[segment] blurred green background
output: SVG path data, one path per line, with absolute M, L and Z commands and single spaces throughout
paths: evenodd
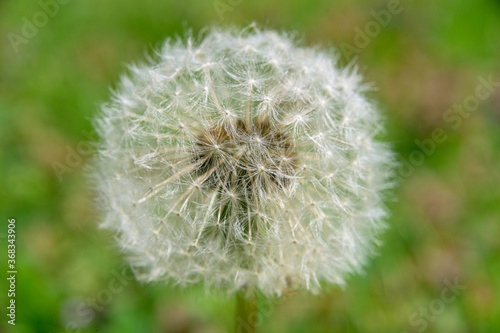
M 0 216 L 0 268 L 0 332 L 231 332 L 233 325 L 233 300 L 196 286 L 182 291 L 165 285 L 141 285 L 134 281 L 110 234 L 96 228 L 96 215 L 85 177 L 85 169 L 90 157 L 85 143 L 95 141 L 90 121 L 124 68 L 124 64 L 142 60 L 168 36 L 182 35 L 191 29 L 195 34 L 210 24 L 243 26 L 255 21 L 264 27 L 297 31 L 306 45 L 342 46 L 344 64 L 355 58 L 363 75 L 379 89 L 372 93 L 387 117 L 387 140 L 392 143 L 402 165 L 398 170 L 399 184 L 389 205 L 392 213 L 378 257 L 369 264 L 364 275 L 351 277 L 345 290 L 333 289 L 315 297 L 305 293 L 264 302 L 259 332 L 500 332 L 500 83 L 500 0 L 402 0 L 400 5 L 392 8 L 394 1 L 230 0 L 187 1 L 121 0 L 62 0 L 55 6 L 44 6 L 54 1 L 0 0 Z M 17 219 L 17 326 L 6 325 L 7 218 Z M 435 129 L 443 129 L 446 139 L 439 142 L 431 141 Z M 449 109 L 467 102 L 469 111 L 461 114 Z M 465 287 L 451 295 L 448 284 L 456 282 Z M 481 84 L 481 77 L 495 82 L 489 90 Z M 68 167 L 59 177 L 53 166 Z M 474 97 L 478 88 L 483 92 L 479 100 Z

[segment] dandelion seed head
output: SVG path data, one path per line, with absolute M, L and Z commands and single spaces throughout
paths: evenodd
M 353 68 L 340 68 L 333 52 L 301 47 L 285 34 L 251 27 L 240 32 L 212 29 L 201 39 L 168 41 L 149 63 L 133 66 L 123 77 L 110 102 L 104 105 L 97 126 L 102 140 L 95 176 L 103 213 L 102 226 L 115 232 L 121 249 L 126 253 L 137 278 L 143 281 L 168 281 L 181 285 L 201 283 L 233 292 L 245 286 L 258 287 L 265 295 L 277 295 L 303 289 L 317 292 L 326 284 L 342 285 L 349 274 L 359 272 L 372 253 L 386 213 L 383 203 L 383 192 L 389 187 L 392 158 L 390 150 L 375 138 L 381 129 L 379 112 L 365 96 L 366 86 Z

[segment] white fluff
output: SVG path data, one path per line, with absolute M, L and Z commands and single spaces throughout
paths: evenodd
M 117 238 L 139 280 L 148 281 L 168 280 L 181 285 L 200 283 L 233 291 L 245 287 L 256 287 L 269 296 L 300 289 L 318 291 L 322 284 L 343 284 L 346 276 L 359 270 L 373 251 L 376 235 L 384 226 L 382 219 L 387 215 L 380 195 L 388 186 L 392 160 L 391 151 L 374 138 L 381 129 L 379 113 L 363 95 L 365 87 L 353 69 L 339 69 L 332 53 L 298 46 L 285 34 L 253 28 L 240 32 L 211 29 L 199 43 L 189 37 L 187 41 L 168 41 L 149 64 L 132 66 L 109 103 L 102 106 L 102 114 L 97 123 L 102 142 L 96 167 L 96 181 L 104 214 L 102 226 L 116 232 Z

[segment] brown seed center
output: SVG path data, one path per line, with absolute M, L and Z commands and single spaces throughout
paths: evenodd
M 255 120 L 249 123 L 240 119 L 233 124 L 215 124 L 205 129 L 203 133 L 199 135 L 195 150 L 194 161 L 199 164 L 195 171 L 203 181 L 203 186 L 223 189 L 231 193 L 240 194 L 255 193 L 259 191 L 283 190 L 288 186 L 296 174 L 298 163 L 298 159 L 295 147 L 289 135 L 281 128 L 272 124 L 267 120 Z

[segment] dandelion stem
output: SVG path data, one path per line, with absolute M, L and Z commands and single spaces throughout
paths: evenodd
M 257 306 L 257 296 L 255 290 L 250 290 L 250 291 L 245 288 L 243 288 L 236 293 L 235 329 L 235 333 L 256 333 Z

